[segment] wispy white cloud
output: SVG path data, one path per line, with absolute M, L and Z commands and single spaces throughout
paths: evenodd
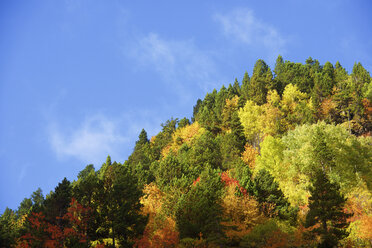
M 147 131 L 149 138 L 159 132 L 161 128 L 160 124 L 165 121 L 160 112 L 137 109 L 136 111 L 128 110 L 122 113 L 118 113 L 115 118 L 111 118 L 101 113 L 86 117 L 76 127 L 68 125 L 63 125 L 54 117 L 50 114 L 46 115 L 47 123 L 47 136 L 51 149 L 60 160 L 72 158 L 87 164 L 91 163 L 100 166 L 109 154 L 114 161 L 124 162 L 132 152 L 138 136 L 143 128 Z
M 162 38 L 157 33 L 149 33 L 136 41 L 136 43 L 129 48 L 126 53 L 140 65 L 146 67 L 153 68 L 160 74 L 162 78 L 179 92 L 185 94 L 191 87 L 198 87 L 204 91 L 210 90 L 217 84 L 215 75 L 218 73 L 214 62 L 211 58 L 212 54 L 207 51 L 203 51 L 197 48 L 192 40 L 170 40 Z
M 237 41 L 253 48 L 254 49 L 259 49 L 266 51 L 268 58 L 272 59 L 273 56 L 285 53 L 285 48 L 288 41 L 278 30 L 271 25 L 262 21 L 255 16 L 253 11 L 249 9 L 243 8 L 241 9 L 236 9 L 230 12 L 222 14 L 218 13 L 213 16 L 214 20 L 221 25 L 224 35 L 233 41 Z
M 124 143 L 128 142 L 129 139 L 120 134 L 117 124 L 115 121 L 109 119 L 102 115 L 97 115 L 86 119 L 85 119 L 77 129 L 68 131 L 55 123 L 51 123 L 49 126 L 49 140 L 52 148 L 59 158 L 64 158 L 73 157 L 87 163 L 93 163 L 98 164 L 103 162 L 105 157 L 109 154 L 117 158 L 116 160 L 123 160 L 122 156 L 120 156 L 120 149 Z
M 21 169 L 18 175 L 18 184 L 22 183 L 22 182 L 25 177 L 27 173 L 27 168 L 28 170 L 29 165 L 23 165 L 21 168 Z

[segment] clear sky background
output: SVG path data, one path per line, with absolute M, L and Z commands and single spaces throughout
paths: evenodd
M 256 59 L 264 59 L 273 70 L 276 57 L 281 54 L 285 60 L 304 63 L 308 56 L 317 59 L 322 63 L 339 61 L 350 73 L 354 62 L 360 62 L 368 71 L 372 72 L 372 2 L 355 0 L 309 1 L 288 0 L 284 1 L 169 1 L 69 0 L 11 1 L 0 2 L 0 214 L 7 206 L 15 210 L 24 197 L 29 197 L 39 186 L 46 195 L 65 177 L 72 181 L 86 165 L 93 163 L 98 170 L 109 153 L 114 161 L 124 162 L 132 151 L 140 131 L 144 127 L 151 138 L 161 130 L 160 124 L 171 118 L 191 117 L 193 108 L 198 98 L 203 98 L 207 92 L 233 82 L 236 77 L 240 82 L 246 70 L 250 76 Z

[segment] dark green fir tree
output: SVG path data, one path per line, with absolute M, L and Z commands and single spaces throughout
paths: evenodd
M 347 199 L 340 193 L 340 186 L 330 182 L 323 171 L 319 170 L 316 174 L 314 180 L 313 185 L 310 189 L 311 196 L 309 199 L 309 207 L 310 209 L 306 217 L 305 227 L 313 227 L 311 233 L 321 238 L 318 247 L 336 247 L 340 240 L 347 236 L 347 232 L 346 229 L 349 224 L 347 219 L 352 215 L 344 212 L 343 209 Z

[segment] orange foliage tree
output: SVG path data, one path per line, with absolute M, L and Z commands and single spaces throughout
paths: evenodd
M 345 211 L 349 213 L 353 213 L 353 216 L 349 219 L 351 223 L 350 228 L 350 234 L 348 238 L 355 246 L 362 246 L 366 244 L 372 245 L 372 196 L 370 192 L 366 189 L 364 184 L 364 187 L 361 186 L 349 196 L 346 206 Z
M 259 212 L 259 204 L 253 197 L 249 196 L 247 192 L 244 188 L 240 186 L 239 182 L 235 179 L 229 176 L 228 172 L 222 172 L 221 175 L 221 179 L 225 186 L 225 193 L 222 200 L 222 205 L 224 212 L 224 220 L 222 224 L 226 227 L 225 231 L 225 235 L 231 240 L 240 240 L 244 236 L 249 233 L 252 226 L 259 222 L 262 218 Z M 240 194 L 236 194 L 238 190 Z
M 70 247 L 79 243 L 79 247 L 83 247 L 87 246 L 88 239 L 87 234 L 87 224 L 90 214 L 90 209 L 83 206 L 73 198 L 72 199 L 67 212 L 64 216 L 56 218 L 62 219 L 68 222 L 68 225 L 64 227 L 52 224 L 46 221 L 44 214 L 41 212 L 37 213 L 33 212 L 31 214 L 27 219 L 29 231 L 18 240 L 17 247 L 21 248 L 32 247 L 54 248 L 65 247 Z
M 176 228 L 176 224 L 174 220 L 170 217 L 166 216 L 162 213 L 162 208 L 164 193 L 154 184 L 152 183 L 145 186 L 143 190 L 144 195 L 141 199 L 141 203 L 143 204 L 142 213 L 145 215 L 149 215 L 149 220 L 144 231 L 144 233 L 141 239 L 136 240 L 134 247 L 143 248 L 147 248 L 152 247 L 156 248 L 167 247 L 176 247 L 179 242 L 179 234 Z
M 253 170 L 255 166 L 256 158 L 259 154 L 257 150 L 252 146 L 250 144 L 246 144 L 245 146 L 245 150 L 243 152 L 241 156 L 242 161 L 246 164 Z

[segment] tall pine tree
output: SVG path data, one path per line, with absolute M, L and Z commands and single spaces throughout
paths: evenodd
M 310 189 L 311 196 L 309 199 L 309 207 L 310 209 L 306 217 L 305 227 L 313 227 L 312 233 L 320 237 L 320 241 L 317 247 L 336 247 L 340 240 L 347 236 L 346 228 L 347 228 L 349 224 L 347 220 L 351 215 L 343 212 L 343 208 L 346 202 L 346 198 L 339 192 L 340 186 L 330 182 L 323 171 L 319 170 L 316 174 L 313 185 Z
M 255 65 L 254 68 L 252 77 L 250 82 L 250 86 L 248 90 L 248 97 L 254 102 L 259 105 L 261 105 L 265 103 L 268 90 L 272 82 L 272 73 L 268 65 L 262 60 L 258 60 Z

